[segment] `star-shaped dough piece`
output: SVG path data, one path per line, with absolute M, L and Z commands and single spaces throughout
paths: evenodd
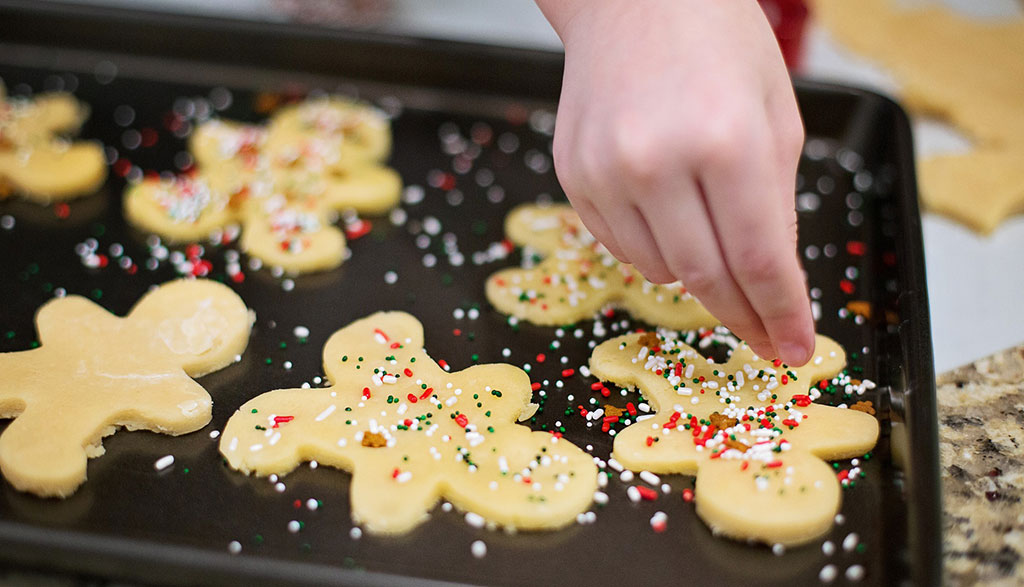
M 125 214 L 131 222 L 174 243 L 202 239 L 215 230 L 234 223 L 242 224 L 242 249 L 267 263 L 297 273 L 330 269 L 342 264 L 345 244 L 344 234 L 331 223 L 340 211 L 349 210 L 370 214 L 383 213 L 397 204 L 402 183 L 396 171 L 380 164 L 390 150 L 390 128 L 383 114 L 367 106 L 336 99 L 320 99 L 286 107 L 272 118 L 269 127 L 216 120 L 200 124 L 189 141 L 198 168 L 194 174 L 167 179 L 147 179 L 128 188 L 124 201 Z
M 653 417 L 632 424 L 616 435 L 612 455 L 628 469 L 696 475 L 697 513 L 715 532 L 737 539 L 787 545 L 802 544 L 827 533 L 840 506 L 840 482 L 823 459 L 840 459 L 862 455 L 874 446 L 880 429 L 876 419 L 863 412 L 811 403 L 821 394 L 815 383 L 839 374 L 845 364 L 845 354 L 839 344 L 819 334 L 813 360 L 800 369 L 761 359 L 742 343 L 724 365 L 711 362 L 670 332 L 660 330 L 656 337 L 653 333 L 623 335 L 600 344 L 593 352 L 589 365 L 595 376 L 624 387 L 637 387 L 656 412 Z
M 221 437 L 220 449 L 231 467 L 246 473 L 284 475 L 306 460 L 352 472 L 351 503 L 354 520 L 374 533 L 401 533 L 419 525 L 441 497 L 496 524 L 524 529 L 548 529 L 567 525 L 591 504 L 596 485 L 597 470 L 592 458 L 562 437 L 514 423 L 528 412 L 532 394 L 529 379 L 522 370 L 507 364 L 477 365 L 455 373 L 444 372 L 423 350 L 423 327 L 415 317 L 401 312 L 380 312 L 357 321 L 333 334 L 324 347 L 324 370 L 333 386 L 319 389 L 286 389 L 267 392 L 247 402 L 231 417 Z
M 0 198 L 16 191 L 27 198 L 43 203 L 55 200 L 66 200 L 94 192 L 106 179 L 106 166 L 101 146 L 91 142 L 71 142 L 60 139 L 58 135 L 77 131 L 87 116 L 87 109 L 68 93 L 46 93 L 33 99 L 9 99 L 0 83 Z
M 535 249 L 545 258 L 534 267 L 505 269 L 492 275 L 486 282 L 486 297 L 499 311 L 541 325 L 563 325 L 590 318 L 608 303 L 620 306 L 636 318 L 658 325 L 676 329 L 691 329 L 717 325 L 718 321 L 681 284 L 655 285 L 648 281 L 630 265 L 618 262 L 586 229 L 575 212 L 567 205 L 531 205 L 519 206 L 508 215 L 505 226 L 507 236 L 513 243 Z
M 102 439 L 122 427 L 178 435 L 201 429 L 211 420 L 211 396 L 193 378 L 221 369 L 234 361 L 247 345 L 252 319 L 244 303 L 230 288 L 212 281 L 179 280 L 162 285 L 143 296 L 124 319 L 113 315 L 86 298 L 76 296 L 54 299 L 40 308 L 36 320 L 41 346 L 35 349 L 0 354 L 0 418 L 16 418 L 0 436 L 0 472 L 15 488 L 42 496 L 67 497 L 86 479 L 86 458 L 103 455 Z

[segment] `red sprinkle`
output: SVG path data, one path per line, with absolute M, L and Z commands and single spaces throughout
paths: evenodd
M 429 397 L 433 392 L 433 388 L 431 387 L 427 387 L 421 395 L 420 393 L 419 399 L 425 399 Z
M 628 402 L 626 406 L 628 412 L 631 416 L 635 416 L 637 413 L 637 409 L 633 403 L 632 402 Z
M 55 203 L 54 210 L 56 216 L 61 219 L 65 219 L 69 217 L 70 213 L 70 206 L 66 203 Z
M 346 238 L 349 240 L 355 240 L 369 233 L 372 228 L 372 224 L 369 220 L 360 219 L 346 226 L 345 231 Z
M 843 292 L 847 294 L 852 294 L 855 290 L 855 285 L 850 281 L 845 279 L 840 281 L 840 287 Z
M 575 370 L 571 368 L 566 368 L 568 369 L 564 369 L 561 373 L 563 378 L 564 377 L 571 377 L 575 372 Z
M 273 418 L 274 424 L 271 428 L 278 428 L 280 424 L 289 422 L 293 420 L 295 416 L 276 416 Z
M 400 473 L 400 469 L 396 467 L 396 468 L 393 469 L 392 476 L 393 479 L 398 477 Z
M 652 501 L 656 500 L 658 495 L 655 490 L 645 486 L 637 485 L 636 488 L 637 488 L 642 499 L 646 501 Z
M 538 391 L 541 387 L 541 383 L 539 382 L 533 382 L 532 384 L 531 382 L 531 387 L 532 391 Z
M 464 414 L 460 414 L 456 416 L 455 421 L 459 426 L 465 428 L 468 423 L 468 417 Z
M 682 495 L 683 500 L 688 503 L 692 502 L 694 498 L 694 491 L 688 488 L 683 490 Z
M 403 372 L 406 377 L 411 377 L 413 376 L 413 372 L 409 368 L 405 368 Z
M 412 403 L 417 403 L 418 399 L 414 394 L 410 393 L 407 395 L 407 399 Z
M 365 399 L 370 399 L 371 397 L 371 391 L 368 387 L 364 387 L 362 391 L 362 397 Z
M 768 468 L 779 468 L 783 465 L 782 461 L 775 460 L 777 461 L 768 462 L 765 466 Z
M 546 358 L 546 357 L 542 352 L 535 357 L 536 362 L 541 363 L 545 362 Z
M 591 384 L 591 390 L 596 391 L 601 389 L 602 387 L 602 383 L 600 382 L 596 382 Z
M 649 436 L 647 437 L 646 438 L 646 446 L 651 447 L 654 443 L 654 437 L 650 436 Z

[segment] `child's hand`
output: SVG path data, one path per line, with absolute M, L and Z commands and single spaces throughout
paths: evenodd
M 588 228 L 619 260 L 631 263 L 656 284 L 680 280 L 712 313 L 763 356 L 802 366 L 813 353 L 813 324 L 802 270 L 796 254 L 795 175 L 804 135 L 790 81 L 773 33 L 755 0 L 601 0 L 537 0 L 566 45 L 566 64 L 554 143 L 555 166 L 565 192 Z

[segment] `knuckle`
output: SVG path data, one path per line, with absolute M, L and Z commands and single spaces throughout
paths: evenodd
M 630 117 L 624 117 L 610 124 L 609 129 L 610 134 L 609 143 L 610 154 L 614 159 L 616 169 L 631 182 L 643 185 L 649 185 L 657 181 L 658 177 L 665 172 L 670 149 L 661 131 L 641 126 Z
M 765 248 L 759 247 L 748 247 L 737 256 L 736 273 L 742 281 L 752 286 L 759 287 L 769 285 L 781 279 L 783 267 L 780 258 Z
M 724 113 L 709 120 L 701 131 L 698 149 L 702 163 L 721 166 L 731 165 L 742 160 L 755 140 L 755 135 L 749 123 L 742 116 L 731 113 Z

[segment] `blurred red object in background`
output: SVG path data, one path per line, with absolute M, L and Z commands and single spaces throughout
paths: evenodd
M 759 0 L 761 6 L 765 13 L 777 39 L 787 66 L 791 70 L 798 68 L 801 59 L 804 31 L 809 11 L 805 0 Z

